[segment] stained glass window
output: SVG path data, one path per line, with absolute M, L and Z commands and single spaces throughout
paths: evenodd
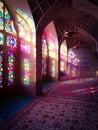
M 5 22 L 4 20 L 5 26 L 5 31 L 6 31 L 14 35 L 16 34 L 15 26 L 14 26 L 12 18 L 6 8 L 5 9 L 5 17 L 4 18 Z
M 14 52 L 8 52 L 8 85 L 9 85 L 13 84 L 15 76 L 14 71 L 14 69 L 15 65 L 14 67 L 15 61 L 15 57 L 13 53 Z
M 3 86 L 3 82 L 2 84 L 3 80 L 3 76 L 2 78 L 3 74 L 3 62 L 2 64 L 3 60 L 3 53 L 4 52 L 0 51 L 0 88 L 4 87 Z
M 15 75 L 15 60 L 16 60 L 12 50 L 13 48 L 17 48 L 17 42 L 16 33 L 17 35 L 14 23 L 12 18 L 7 9 L 4 5 L 3 1 L 1 0 L 0 1 L 0 31 L 3 31 L 1 32 L 0 32 L 0 50 L 1 48 L 0 55 L 0 88 L 4 87 L 3 81 L 4 83 L 6 78 L 6 81 L 8 81 L 8 85 L 10 85 L 14 83 Z M 5 71 L 2 70 L 6 70 L 6 66 L 7 67 L 8 67 L 7 69 L 9 71 L 7 71 L 5 75 Z M 3 51 L 6 51 L 6 54 L 3 55 Z M 3 59 L 5 59 L 4 63 L 3 60 Z M 3 48 L 1 46 L 4 45 Z M 8 51 L 10 50 L 11 52 Z M 8 59 L 7 61 L 5 60 Z
M 4 45 L 4 34 L 0 33 L 0 45 Z
M 15 37 L 11 36 L 7 36 L 7 46 L 9 46 L 13 48 L 17 48 L 17 39 Z
M 76 52 L 75 49 L 69 49 L 68 54 L 68 63 L 74 65 L 72 66 L 76 66 L 79 67 L 80 65 L 80 61 L 79 57 Z
M 1 0 L 0 1 L 0 30 L 3 30 L 3 2 L 1 2 Z
M 4 5 L 2 1 L 0 0 L 0 30 L 4 30 L 5 28 L 5 31 L 10 33 L 14 35 L 16 35 L 16 31 L 12 18 L 7 9 L 3 7 Z

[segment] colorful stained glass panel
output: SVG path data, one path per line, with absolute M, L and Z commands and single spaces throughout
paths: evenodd
M 3 2 L 0 1 L 0 30 L 3 30 Z
M 5 24 L 5 31 L 11 33 L 11 34 L 16 35 L 16 32 L 14 24 L 12 18 L 6 8 L 5 9 L 5 18 L 4 16 L 5 22 L 4 20 Z
M 8 85 L 9 85 L 13 84 L 15 77 L 14 71 L 15 69 L 15 65 L 14 67 L 15 63 L 15 57 L 13 53 L 12 52 L 8 52 Z
M 7 36 L 7 46 L 9 46 L 13 48 L 17 48 L 17 38 L 11 36 Z
M 3 80 L 3 76 L 2 78 L 3 74 L 3 62 L 2 64 L 3 60 L 3 53 L 4 52 L 0 51 L 0 88 L 4 87 L 3 86 L 3 82 L 2 84 Z
M 4 34 L 0 33 L 0 45 L 4 45 Z

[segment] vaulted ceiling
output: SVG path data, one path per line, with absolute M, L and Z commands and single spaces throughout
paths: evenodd
M 28 0 L 29 5 L 35 22 L 37 31 L 37 35 L 43 34 L 42 33 L 44 29 L 49 23 L 51 21 L 53 21 L 56 28 L 57 34 L 58 35 L 59 43 L 64 39 L 66 39 L 69 48 L 75 46 L 75 44 L 79 43 L 80 44 L 82 48 L 88 48 L 95 52 L 98 50 L 98 10 L 98 4 L 97 0 L 93 1 L 95 0 Z

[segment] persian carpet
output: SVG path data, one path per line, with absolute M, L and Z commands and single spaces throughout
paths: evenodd
M 30 103 L 21 110 L 14 115 L 10 118 L 0 125 L 0 130 L 98 130 L 98 104 L 94 103 L 87 102 L 76 100 L 59 98 L 45 97 L 39 97 L 34 101 Z
M 49 88 L 44 91 L 43 92 L 43 97 L 39 97 L 30 103 L 22 109 L 16 113 L 0 125 L 0 130 L 98 130 L 98 86 L 93 86 L 95 81 L 87 80 L 81 79 L 79 80 L 74 80 L 59 82 L 55 83 Z
M 93 84 L 97 81 L 95 79 L 93 80 L 89 79 L 91 80 L 85 79 L 87 80 L 83 79 L 78 79 L 74 80 L 70 80 L 58 82 L 54 84 L 47 90 L 43 92 L 44 97 L 45 96 L 49 96 L 57 98 L 68 98 L 72 99 L 85 101 L 94 102 L 98 103 L 98 83 L 97 85 Z

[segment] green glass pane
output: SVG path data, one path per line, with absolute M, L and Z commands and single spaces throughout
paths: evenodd
M 3 8 L 0 8 L 0 30 L 3 30 Z
M 0 33 L 0 45 L 4 45 L 4 34 Z
M 10 14 L 6 14 L 5 17 L 5 19 L 10 19 Z

